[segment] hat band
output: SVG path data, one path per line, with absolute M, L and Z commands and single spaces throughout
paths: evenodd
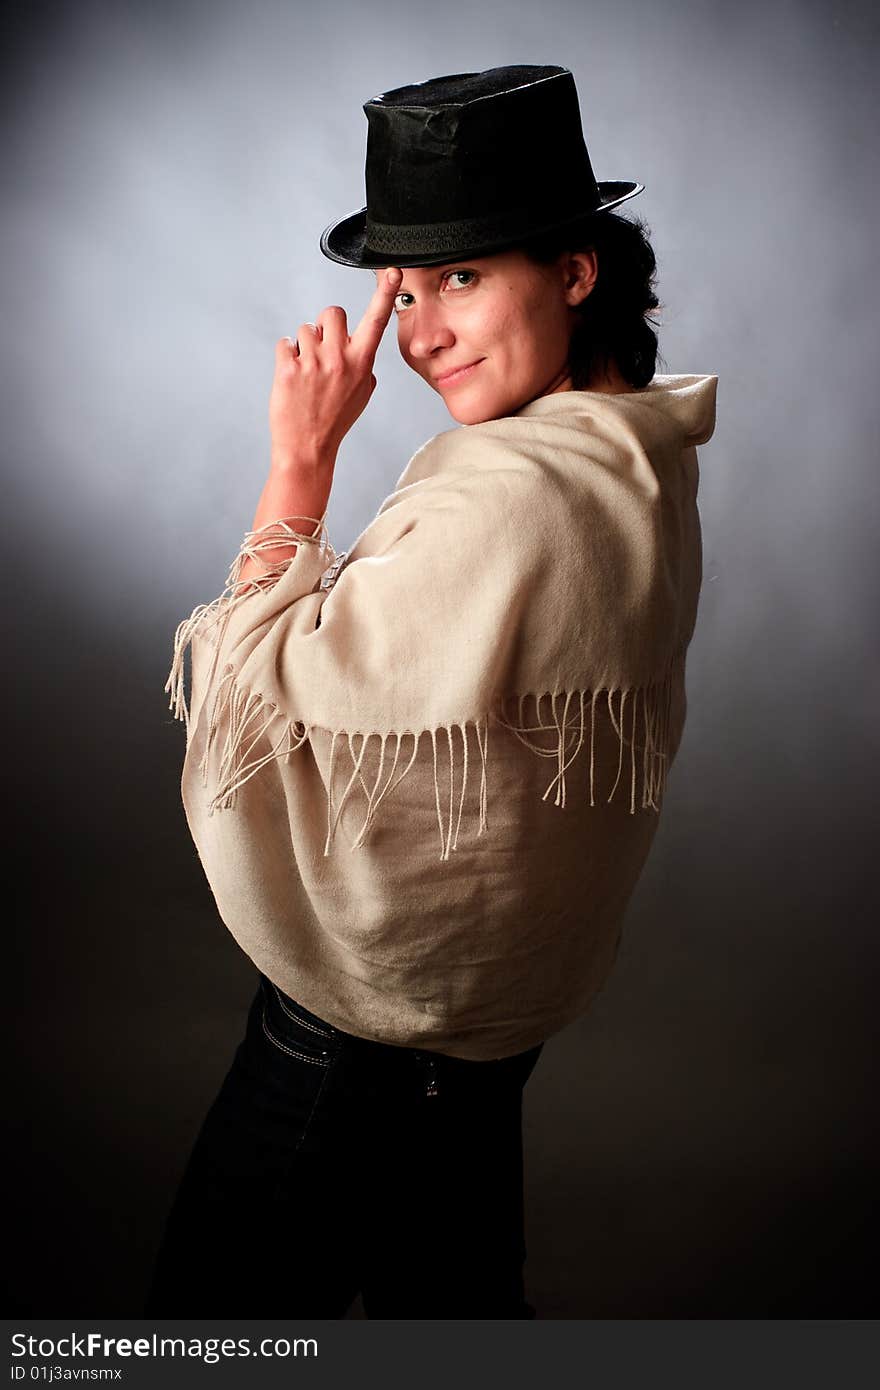
M 365 221 L 366 249 L 377 254 L 430 254 L 443 251 L 457 252 L 463 246 L 474 247 L 513 237 L 529 235 L 554 219 L 553 213 L 548 215 L 546 205 L 542 205 L 538 217 L 534 207 L 519 213 L 508 213 L 501 217 L 418 224 L 391 224 L 374 222 L 368 215 Z M 586 217 L 596 209 L 595 205 L 589 208 L 559 210 L 558 221 L 573 220 L 582 215 Z

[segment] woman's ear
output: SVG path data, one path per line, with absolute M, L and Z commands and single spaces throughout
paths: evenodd
M 598 273 L 597 253 L 592 248 L 588 250 L 566 253 L 562 261 L 565 297 L 568 305 L 574 307 L 582 303 L 593 289 Z

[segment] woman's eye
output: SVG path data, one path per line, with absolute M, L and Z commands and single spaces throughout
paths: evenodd
M 468 270 L 456 270 L 448 273 L 447 279 L 450 279 L 454 277 L 470 277 L 470 280 L 472 281 L 475 276 L 475 272 Z M 467 287 L 459 285 L 458 288 Z M 466 284 L 471 282 L 468 280 Z
M 455 270 L 446 273 L 443 278 L 444 285 L 455 277 L 460 282 L 452 287 L 455 289 L 468 288 L 472 282 L 476 279 L 477 273 L 470 270 Z M 409 308 L 414 299 L 414 295 L 410 292 L 399 292 L 394 298 L 394 310 L 399 313 L 403 309 Z M 464 283 L 461 283 L 461 277 L 464 277 Z

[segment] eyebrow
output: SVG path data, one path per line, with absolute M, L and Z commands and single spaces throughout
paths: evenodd
M 409 269 L 421 269 L 435 271 L 440 271 L 452 266 L 462 266 L 467 258 L 463 258 L 438 264 L 433 264 L 425 266 L 401 267 L 404 273 Z M 377 277 L 381 270 L 388 267 L 374 268 L 374 273 Z

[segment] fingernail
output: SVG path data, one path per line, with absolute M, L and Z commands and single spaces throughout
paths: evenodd
M 396 267 L 389 267 L 386 272 L 386 278 L 389 285 L 396 285 L 402 277 L 402 271 Z

